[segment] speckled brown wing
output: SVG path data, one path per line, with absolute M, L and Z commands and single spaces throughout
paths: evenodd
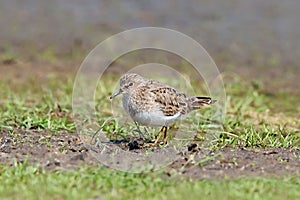
M 162 111 L 165 116 L 172 116 L 180 112 L 182 114 L 186 114 L 188 106 L 187 101 L 187 97 L 185 94 L 178 91 L 173 88 L 169 87 L 160 87 L 155 89 L 151 89 L 150 92 L 152 95 L 155 103 L 158 105 L 160 110 Z
M 180 112 L 183 115 L 188 113 L 189 108 L 187 95 L 167 85 L 162 83 L 155 80 L 149 80 L 144 84 L 138 87 L 132 95 L 131 101 L 135 101 L 131 105 L 136 105 L 136 110 L 143 107 L 143 111 L 149 112 L 154 111 L 158 109 L 163 112 L 164 116 L 172 116 Z

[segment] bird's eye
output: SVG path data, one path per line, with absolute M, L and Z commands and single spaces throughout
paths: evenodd
M 129 86 L 133 86 L 133 83 L 131 82 L 127 85 Z

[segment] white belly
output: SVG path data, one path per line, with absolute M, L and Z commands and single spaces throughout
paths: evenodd
M 125 110 L 130 116 L 133 120 L 143 125 L 150 126 L 170 126 L 176 122 L 176 121 L 181 119 L 181 113 L 179 112 L 177 113 L 173 116 L 166 116 L 158 109 L 148 112 L 141 112 L 141 110 L 136 108 L 135 106 L 130 105 L 130 100 L 129 95 L 123 95 L 122 103 Z
M 162 112 L 145 112 L 143 113 L 138 113 L 133 116 L 131 116 L 133 120 L 147 126 L 170 126 L 176 122 L 178 120 L 180 120 L 180 113 L 178 113 L 173 116 L 164 116 Z

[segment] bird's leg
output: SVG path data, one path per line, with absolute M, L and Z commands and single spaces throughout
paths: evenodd
M 164 145 L 167 144 L 168 137 L 167 132 L 167 127 L 162 127 L 165 128 L 164 134 L 164 138 L 163 143 Z
M 158 136 L 153 145 L 154 146 L 156 146 L 163 134 L 164 140 L 164 145 L 166 141 L 167 129 L 167 127 L 165 126 L 163 126 Z
M 141 130 L 139 124 L 136 122 L 134 122 L 136 126 L 136 129 L 132 131 L 134 132 L 137 132 L 138 133 L 140 138 L 145 139 L 144 134 Z

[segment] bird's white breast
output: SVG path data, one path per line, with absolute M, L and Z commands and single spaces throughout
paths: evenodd
M 131 116 L 133 120 L 138 122 L 144 125 L 151 126 L 169 126 L 173 124 L 178 120 L 180 119 L 180 114 L 182 113 L 178 113 L 173 116 L 166 116 L 160 111 L 156 111 L 158 112 L 141 112 L 134 114 L 136 115 Z
M 130 116 L 133 120 L 141 124 L 148 126 L 170 126 L 176 122 L 176 121 L 181 119 L 181 113 L 179 112 L 172 116 L 165 116 L 162 111 L 161 112 L 158 108 L 150 111 L 144 111 L 140 108 L 136 107 L 138 106 L 132 103 L 131 100 L 130 95 L 129 95 L 124 94 L 122 100 L 123 106 L 125 110 Z

